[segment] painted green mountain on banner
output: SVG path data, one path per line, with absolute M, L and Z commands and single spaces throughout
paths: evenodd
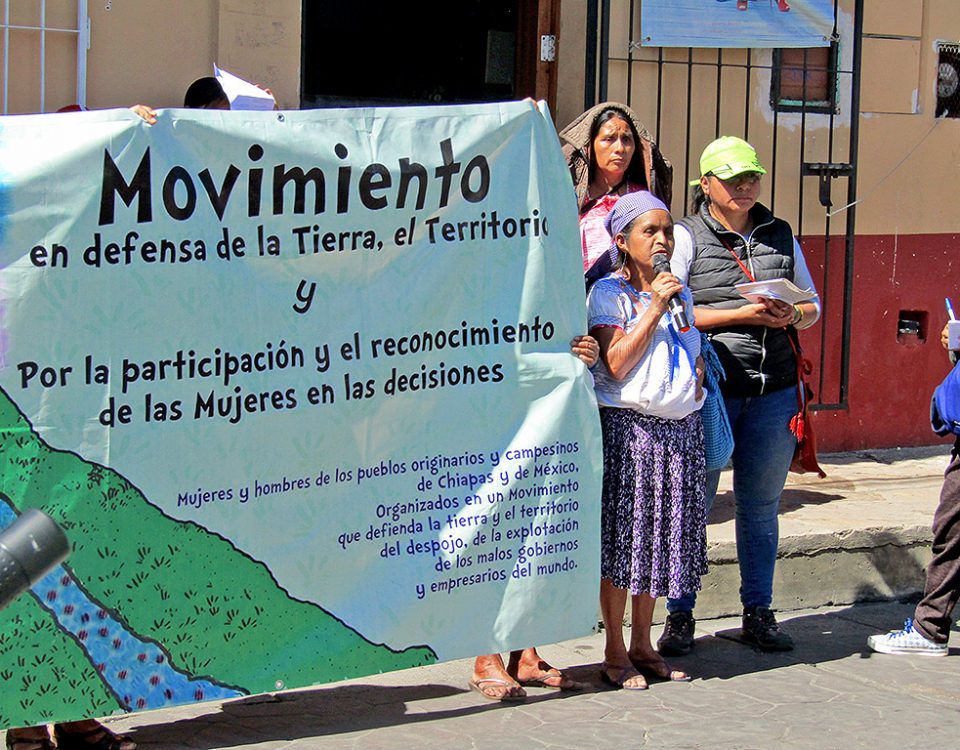
M 243 694 L 268 692 L 284 686 L 303 686 L 436 662 L 436 654 L 427 646 L 399 650 L 370 642 L 352 627 L 315 604 L 293 600 L 277 583 L 266 566 L 242 553 L 232 543 L 192 523 L 169 519 L 117 472 L 46 445 L 6 393 L 0 390 L 0 498 L 19 511 L 36 506 L 56 518 L 74 545 L 62 583 L 83 592 L 102 616 L 151 649 L 150 661 L 167 660 L 176 671 Z M 34 596 L 22 596 L 0 614 L 0 727 L 102 715 L 141 706 L 119 691 L 110 667 L 93 659 L 85 645 L 86 629 L 79 636 L 53 617 L 53 606 L 42 606 Z M 45 597 L 53 601 L 57 594 L 51 590 Z M 198 689 L 195 700 L 206 699 Z

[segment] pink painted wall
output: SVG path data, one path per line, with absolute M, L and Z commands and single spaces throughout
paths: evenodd
M 949 295 L 960 312 L 960 234 L 921 235 L 858 235 L 855 240 L 850 372 L 847 409 L 817 411 L 813 418 L 820 452 L 883 447 L 929 445 L 945 442 L 930 431 L 928 411 L 931 393 L 950 368 L 946 353 L 940 343 L 940 332 L 947 318 L 943 299 Z M 825 314 L 821 323 L 801 333 L 801 343 L 814 364 L 813 382 L 817 400 L 832 404 L 838 401 L 841 354 L 844 238 L 831 236 L 827 245 L 821 237 L 803 241 L 804 252 L 825 304 Z M 900 311 L 912 311 L 922 320 L 921 336 L 897 336 Z M 829 260 L 828 276 L 824 277 L 825 259 Z

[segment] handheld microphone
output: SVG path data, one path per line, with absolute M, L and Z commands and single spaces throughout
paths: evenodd
M 38 510 L 28 509 L 15 521 L 0 533 L 0 610 L 41 579 L 51 570 L 66 559 L 70 551 L 70 545 L 60 526 L 48 515 Z
M 668 307 L 675 326 L 681 332 L 689 331 L 690 325 L 685 312 L 682 300 L 675 294 L 668 301 Z M 656 253 L 652 258 L 654 273 L 672 273 L 669 260 L 665 253 Z

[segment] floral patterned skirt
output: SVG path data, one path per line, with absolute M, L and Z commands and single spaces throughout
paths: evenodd
M 601 408 L 600 412 L 603 435 L 604 461 L 601 522 L 601 576 L 633 594 L 648 593 L 654 597 L 677 597 L 700 589 L 700 579 L 707 571 L 705 516 L 704 512 L 705 470 L 702 427 L 699 411 L 679 420 L 659 418 L 625 408 Z

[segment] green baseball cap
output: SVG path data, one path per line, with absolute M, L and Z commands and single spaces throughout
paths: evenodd
M 745 140 L 732 136 L 723 136 L 708 144 L 701 154 L 699 164 L 701 176 L 712 174 L 720 179 L 725 180 L 747 172 L 766 174 L 766 170 L 760 164 L 755 149 Z M 689 184 L 693 186 L 699 183 L 699 179 L 692 180 Z

